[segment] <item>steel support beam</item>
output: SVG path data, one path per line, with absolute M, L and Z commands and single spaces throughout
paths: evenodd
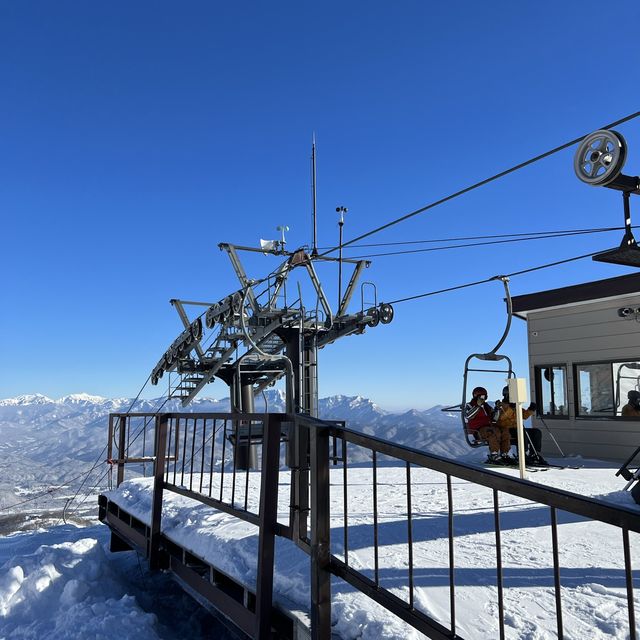
M 288 260 L 279 266 L 277 270 L 274 275 L 275 281 L 274 289 L 271 295 L 269 302 L 269 310 L 273 309 L 277 301 L 278 296 L 280 291 L 283 286 L 287 276 L 287 272 L 289 268 L 289 264 Z M 286 298 L 285 303 L 286 305 Z
M 329 429 L 313 428 L 310 435 L 311 447 L 311 635 L 313 640 L 329 640 L 331 636 L 331 584 L 330 561 L 330 482 L 329 459 Z
M 186 330 L 190 329 L 191 324 L 185 311 L 183 305 L 182 301 L 175 299 L 170 301 L 172 305 L 176 308 L 178 314 L 181 319 Z M 199 358 L 201 358 L 205 355 L 199 342 L 194 342 L 193 348 L 196 352 Z
M 260 308 L 243 266 L 240 260 L 234 245 L 224 243 L 219 246 L 228 252 L 228 254 L 233 267 L 240 282 L 242 289 L 247 289 L 247 298 L 255 315 L 258 313 Z
M 354 292 L 356 286 L 362 271 L 369 263 L 364 260 L 359 261 L 354 269 L 353 273 L 337 312 L 337 316 L 342 316 L 346 311 Z
M 239 435 L 241 424 L 248 424 L 248 421 L 237 421 L 235 426 L 238 443 L 235 448 L 236 458 L 236 466 L 237 470 L 257 469 L 257 445 L 253 445 L 249 442 L 244 443 L 239 440 Z M 242 381 L 242 374 L 240 371 L 237 376 L 240 377 L 239 384 L 240 388 L 236 390 L 236 394 L 239 390 L 240 402 L 239 410 L 243 413 L 253 413 L 255 407 L 254 403 L 253 386 L 251 382 Z
M 117 482 L 116 486 L 120 486 L 124 479 L 126 454 L 125 450 L 126 444 L 126 438 L 127 430 L 129 426 L 129 422 L 127 416 L 120 415 L 118 419 L 119 430 L 118 445 L 118 459 L 119 461 L 117 465 Z
M 258 568 L 256 586 L 256 619 L 255 637 L 259 640 L 268 640 L 271 636 L 271 627 L 274 565 L 275 555 L 275 541 L 277 518 L 279 461 L 280 443 L 280 422 L 270 415 L 265 415 L 262 469 L 261 478 L 260 509 L 260 531 L 258 545 Z
M 318 296 L 318 297 L 326 315 L 326 325 L 330 327 L 333 321 L 332 312 L 314 268 L 311 260 L 307 260 L 304 264 L 308 272 Z
M 156 434 L 155 451 L 156 459 L 154 467 L 154 477 L 149 548 L 149 566 L 151 570 L 160 568 L 160 546 L 161 524 L 164 481 L 165 463 L 167 435 L 167 428 L 169 420 L 168 414 L 162 414 L 156 418 Z

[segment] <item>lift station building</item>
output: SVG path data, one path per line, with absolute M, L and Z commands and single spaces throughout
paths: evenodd
M 543 431 L 545 453 L 551 453 L 554 447 L 544 423 L 549 427 L 565 454 L 574 454 L 586 457 L 623 461 L 640 443 L 640 418 L 622 414 L 631 390 L 640 391 L 640 274 L 634 274 L 513 297 L 513 315 L 527 321 L 529 365 L 534 397 L 538 406 L 539 417 L 533 417 L 534 425 Z

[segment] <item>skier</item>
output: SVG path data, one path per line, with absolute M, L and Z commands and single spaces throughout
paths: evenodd
M 475 387 L 472 392 L 472 400 L 465 405 L 464 412 L 467 428 L 481 439 L 487 441 L 489 448 L 489 455 L 486 462 L 493 464 L 506 465 L 513 464 L 508 453 L 510 446 L 510 437 L 508 429 L 501 430 L 493 421 L 493 408 L 487 404 L 488 391 L 482 387 Z
M 635 390 L 630 390 L 627 395 L 628 399 L 628 403 L 622 407 L 621 415 L 625 417 L 640 417 L 640 392 Z
M 498 426 L 509 434 L 509 441 L 512 437 L 517 439 L 516 404 L 509 401 L 509 389 L 506 385 L 502 391 L 503 396 L 502 401 L 496 401 L 495 406 L 494 420 Z M 542 435 L 540 429 L 529 427 L 525 429 L 525 460 L 527 464 L 547 465 L 547 463 L 541 455 Z M 536 412 L 536 404 L 532 402 L 527 409 L 522 409 L 522 417 L 523 421 L 527 419 Z

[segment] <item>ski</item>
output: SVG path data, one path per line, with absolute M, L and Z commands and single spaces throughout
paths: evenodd
M 516 469 L 520 468 L 516 465 L 509 465 L 497 464 L 483 463 L 483 466 L 490 468 L 499 469 Z M 534 473 L 540 471 L 545 471 L 549 470 L 549 467 L 545 467 L 543 466 L 539 467 L 525 466 L 525 471 Z
M 563 465 L 549 464 L 545 464 L 547 465 L 542 465 L 547 468 L 560 469 L 568 469 L 575 470 L 583 468 L 583 465 Z
M 584 465 L 566 465 L 550 463 L 545 461 L 538 464 L 534 462 L 525 463 L 525 469 L 528 471 L 533 472 L 541 470 L 557 469 L 561 470 L 566 469 L 574 470 L 583 468 Z M 482 464 L 487 467 L 494 468 L 518 468 L 518 462 L 516 458 L 511 458 L 511 464 L 501 464 L 493 462 L 489 460 L 485 460 Z

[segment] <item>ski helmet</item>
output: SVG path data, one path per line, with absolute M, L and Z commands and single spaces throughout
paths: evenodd
M 487 396 L 488 394 L 487 390 L 485 388 L 481 387 L 475 387 L 472 392 L 472 396 L 475 398 L 482 395 Z

